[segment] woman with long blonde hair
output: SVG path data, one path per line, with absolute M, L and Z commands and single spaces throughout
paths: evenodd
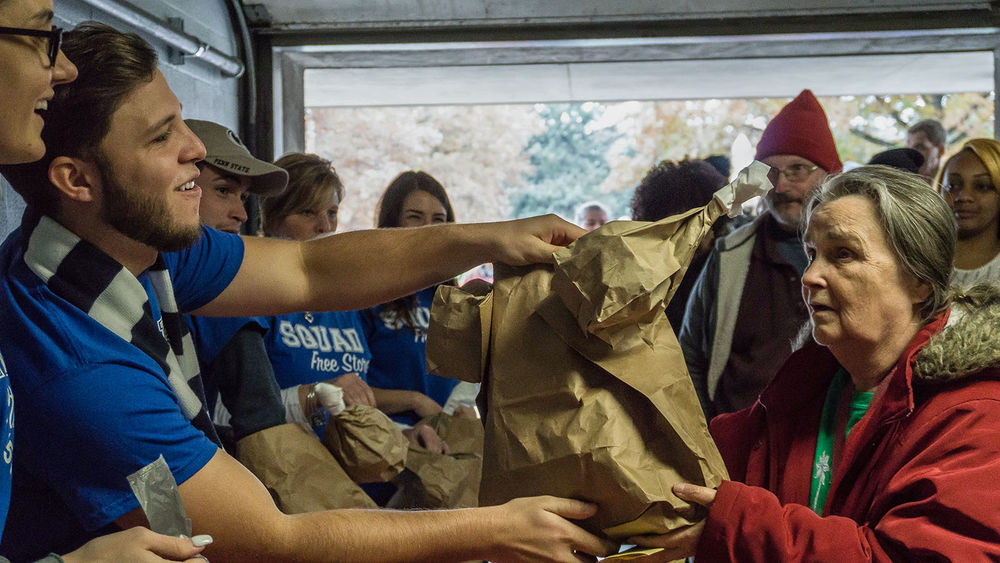
M 952 210 L 958 235 L 952 279 L 953 284 L 962 287 L 968 287 L 980 281 L 1000 281 L 1000 176 L 1000 141 L 984 138 L 976 138 L 967 142 L 960 151 L 947 160 L 937 179 L 941 194 Z

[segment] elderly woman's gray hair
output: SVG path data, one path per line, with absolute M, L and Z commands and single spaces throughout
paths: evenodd
M 809 201 L 806 213 L 806 225 L 819 206 L 845 196 L 856 195 L 866 197 L 874 203 L 877 216 L 890 248 L 905 272 L 928 285 L 931 291 L 920 312 L 924 323 L 947 308 L 950 300 L 950 283 L 956 240 L 954 221 L 951 210 L 935 190 L 920 176 L 882 165 L 872 165 L 857 168 L 828 178 Z

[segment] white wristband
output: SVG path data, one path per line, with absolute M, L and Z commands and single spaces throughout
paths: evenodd
M 286 414 L 286 421 L 292 423 L 298 423 L 309 427 L 309 422 L 302 411 L 299 396 L 298 386 L 295 386 L 281 390 L 282 401 L 284 405 Z

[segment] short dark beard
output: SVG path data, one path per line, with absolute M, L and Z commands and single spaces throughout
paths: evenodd
M 788 196 L 782 193 L 778 193 L 773 191 L 764 196 L 767 203 L 767 208 L 770 213 L 771 217 L 779 228 L 787 232 L 801 232 L 804 226 L 805 212 L 803 199 Z M 799 203 L 803 208 L 799 220 L 792 224 L 785 222 L 777 211 L 777 206 L 791 203 Z
M 112 166 L 104 155 L 97 155 L 94 160 L 99 172 L 102 188 L 101 219 L 116 230 L 128 237 L 163 252 L 172 252 L 182 250 L 189 247 L 199 239 L 202 231 L 200 225 L 189 227 L 182 227 L 169 223 L 169 214 L 163 200 L 143 195 L 132 194 L 118 182 Z
M 805 203 L 803 198 L 789 196 L 783 193 L 772 192 L 768 194 L 768 195 L 774 204 L 799 203 L 801 206 Z

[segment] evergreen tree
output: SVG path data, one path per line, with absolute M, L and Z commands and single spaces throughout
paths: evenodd
M 597 123 L 605 108 L 596 102 L 579 104 L 538 104 L 535 109 L 545 125 L 545 131 L 532 137 L 525 148 L 534 171 L 525 175 L 525 185 L 512 194 L 510 201 L 513 217 L 524 217 L 553 212 L 571 219 L 576 206 L 585 201 L 600 199 L 599 187 L 611 171 L 606 157 L 610 148 L 621 136 L 614 127 L 602 127 Z M 620 201 L 605 202 L 612 210 L 612 219 L 623 212 Z

